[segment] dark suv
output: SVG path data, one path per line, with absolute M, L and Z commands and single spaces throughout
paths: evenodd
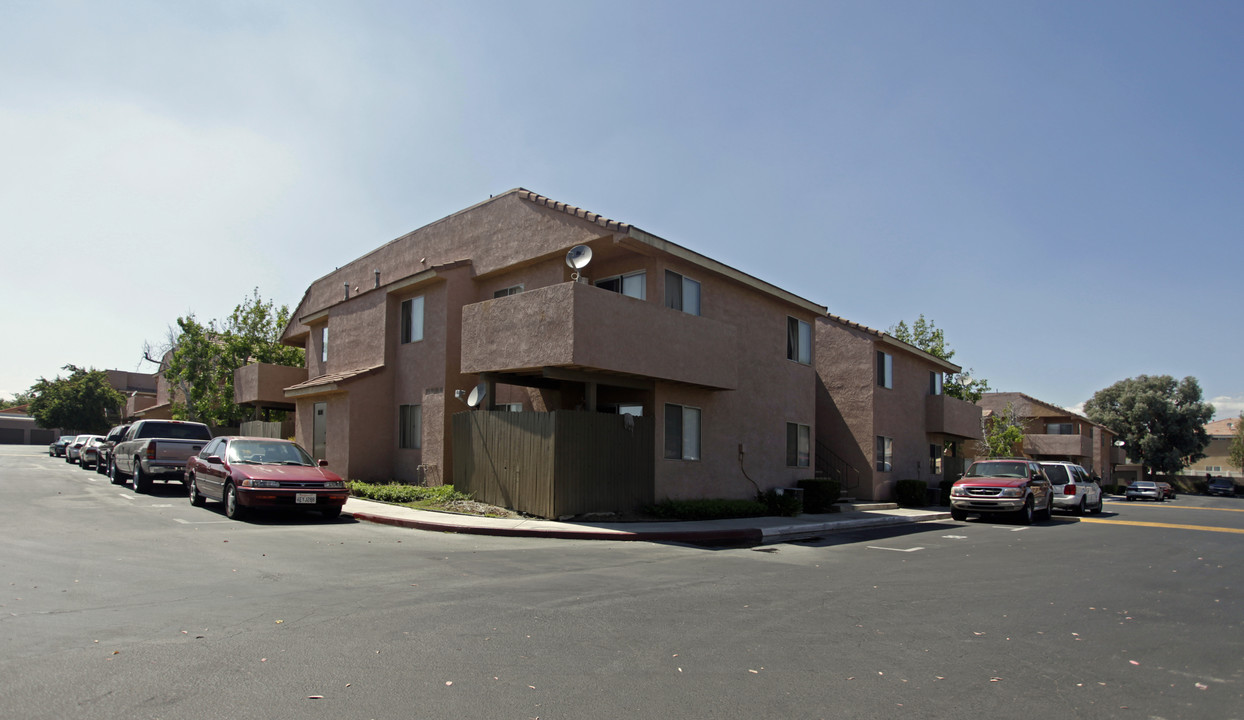
M 951 490 L 951 512 L 953 520 L 964 521 L 970 513 L 991 514 L 1010 513 L 1023 524 L 1031 524 L 1036 514 L 1042 515 L 1044 519 L 1050 519 L 1054 499 L 1051 483 L 1039 463 L 1023 458 L 994 458 L 973 463 L 962 478 L 954 483 Z
M 1213 477 L 1208 482 L 1207 492 L 1210 496 L 1219 495 L 1231 497 L 1235 497 L 1235 489 L 1233 479 L 1228 477 Z

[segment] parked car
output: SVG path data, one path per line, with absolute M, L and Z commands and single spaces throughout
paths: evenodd
M 1013 514 L 1022 524 L 1032 524 L 1035 515 L 1040 514 L 1047 520 L 1051 516 L 1054 500 L 1051 482 L 1039 463 L 1023 458 L 1001 458 L 973 462 L 962 478 L 953 484 L 951 490 L 951 513 L 954 520 L 963 521 L 971 513 L 991 514 L 1002 513 Z
M 1096 514 L 1103 511 L 1103 495 L 1100 487 L 1082 466 L 1070 462 L 1040 462 L 1052 485 L 1054 494 L 1054 507 L 1081 515 L 1087 511 Z
M 189 458 L 185 473 L 189 498 L 192 505 L 201 506 L 206 499 L 223 501 L 226 517 L 238 519 L 250 508 L 286 508 L 316 510 L 329 520 L 338 517 L 349 493 L 342 478 L 326 468 L 327 460 L 316 462 L 300 445 L 287 440 L 267 438 L 226 436 L 213 439 L 198 454 Z
M 72 464 L 78 462 L 81 449 L 91 435 L 88 434 L 76 435 L 73 440 L 66 445 L 65 457 L 67 462 Z
M 66 448 L 68 444 L 72 443 L 76 436 L 72 435 L 61 436 L 49 446 L 49 455 L 53 457 L 60 457 L 66 455 Z
M 1155 481 L 1155 483 L 1163 492 L 1163 500 L 1173 500 L 1177 498 L 1173 487 L 1170 483 L 1163 481 Z
M 1235 489 L 1233 479 L 1228 477 L 1213 477 L 1208 482 L 1207 493 L 1212 496 L 1217 495 L 1235 497 Z
M 105 439 L 104 436 L 96 435 L 88 436 L 87 442 L 83 444 L 79 451 L 79 466 L 84 469 L 88 469 L 98 466 L 99 458 L 99 449 Z
M 184 483 L 187 459 L 200 452 L 212 438 L 211 430 L 203 423 L 169 420 L 139 420 L 132 424 L 123 437 L 112 449 L 110 468 L 110 479 L 115 484 L 121 484 L 132 477 L 135 493 L 150 493 L 154 480 Z
M 129 424 L 114 426 L 105 437 L 105 441 L 99 448 L 99 460 L 96 466 L 96 471 L 101 474 L 109 475 L 112 471 L 110 466 L 112 455 L 112 448 L 121 441 L 130 426 Z
M 1136 481 L 1127 487 L 1125 494 L 1126 499 L 1129 501 L 1137 499 L 1151 499 L 1160 502 L 1164 501 L 1165 494 L 1154 481 Z

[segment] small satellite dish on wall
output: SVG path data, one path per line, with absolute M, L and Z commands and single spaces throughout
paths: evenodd
M 591 248 L 585 245 L 578 245 L 569 250 L 566 257 L 566 264 L 575 271 L 571 276 L 574 281 L 579 281 L 581 275 L 578 271 L 587 266 L 591 261 L 593 254 Z
M 487 394 L 487 385 L 482 382 L 471 390 L 467 398 L 467 405 L 472 408 L 476 408 L 481 405 Z

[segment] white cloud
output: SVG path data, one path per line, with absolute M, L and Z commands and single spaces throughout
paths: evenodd
M 1210 402 L 1215 406 L 1215 419 L 1222 419 L 1230 417 L 1239 417 L 1244 410 L 1244 394 L 1235 396 L 1220 396 L 1213 398 Z

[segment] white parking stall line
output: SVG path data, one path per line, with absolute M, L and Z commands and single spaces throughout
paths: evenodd
M 231 520 L 205 521 L 189 521 L 179 518 L 174 518 L 174 521 L 180 524 L 188 525 L 207 524 L 218 524 L 235 523 Z
M 868 549 L 874 549 L 908 553 L 922 550 L 926 548 L 920 546 L 916 547 L 902 549 L 877 546 L 867 546 Z

